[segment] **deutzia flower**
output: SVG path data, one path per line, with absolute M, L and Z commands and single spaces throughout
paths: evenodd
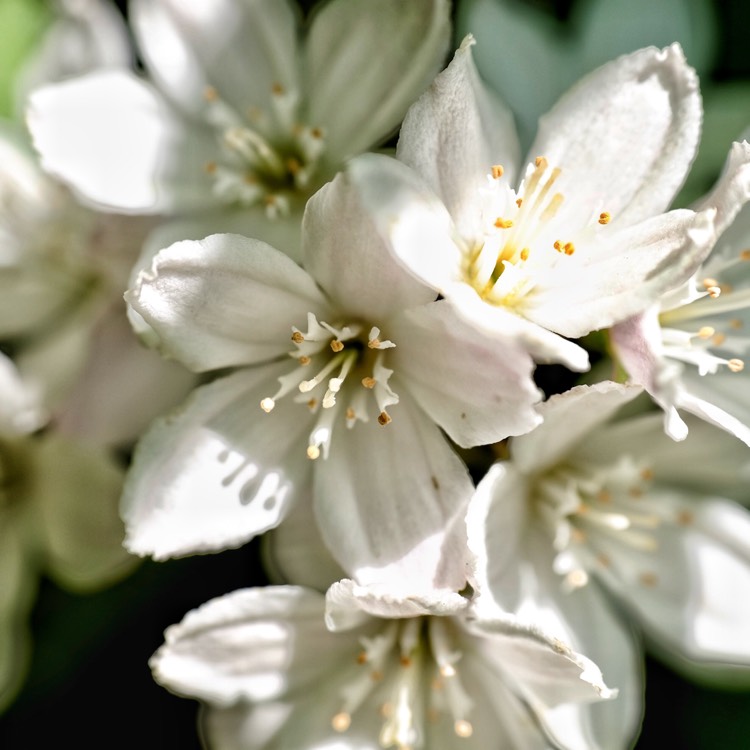
M 344 580 L 330 588 L 326 598 L 306 588 L 290 586 L 240 590 L 205 604 L 166 631 L 166 642 L 150 661 L 156 680 L 174 691 L 209 703 L 203 722 L 210 745 L 223 750 L 307 750 L 344 747 L 358 750 L 430 748 L 437 749 L 508 747 L 541 750 L 564 742 L 546 726 L 546 711 L 560 703 L 602 700 L 613 696 L 595 665 L 560 642 L 508 615 L 491 619 L 473 618 L 468 600 L 457 594 L 414 596 Z
M 641 388 L 605 382 L 592 387 L 580 386 L 539 406 L 545 422 L 533 432 L 511 441 L 511 460 L 497 463 L 479 485 L 467 517 L 470 546 L 479 559 L 479 589 L 490 593 L 500 606 L 539 623 L 597 661 L 610 679 L 629 688 L 607 716 L 593 717 L 592 731 L 606 747 L 623 747 L 623 740 L 636 731 L 639 713 L 637 646 L 607 598 L 613 595 L 658 650 L 678 668 L 711 679 L 733 677 L 747 681 L 750 671 L 750 645 L 746 636 L 750 617 L 750 515 L 729 498 L 743 498 L 749 466 L 744 445 L 709 425 L 696 421 L 685 443 L 674 443 L 661 429 L 661 415 L 653 413 L 610 422 L 615 411 L 641 392 Z M 482 563 L 494 559 L 494 567 Z
M 399 161 L 373 156 L 362 170 L 363 198 L 397 257 L 416 275 L 444 295 L 466 319 L 483 330 L 516 336 L 538 362 L 557 361 L 579 371 L 589 367 L 585 351 L 562 337 L 579 337 L 647 308 L 663 291 L 687 279 L 708 251 L 714 239 L 713 210 L 664 212 L 684 178 L 698 142 L 702 114 L 697 80 L 677 45 L 663 50 L 648 48 L 611 62 L 583 79 L 542 119 L 530 157 L 520 169 L 511 115 L 481 84 L 472 61 L 469 36 L 446 69 L 406 115 L 398 146 Z
M 197 371 L 240 368 L 197 390 L 182 410 L 155 425 L 137 449 L 123 502 L 130 550 L 159 558 L 238 545 L 275 525 L 312 489 L 315 511 L 325 540 L 339 563 L 365 582 L 374 570 L 399 565 L 404 554 L 417 556 L 430 577 L 441 556 L 447 528 L 455 519 L 461 499 L 473 490 L 465 469 L 438 428 L 461 446 L 477 445 L 531 429 L 540 420 L 531 406 L 541 398 L 517 347 L 487 341 L 454 317 L 445 302 L 432 302 L 435 293 L 408 274 L 387 252 L 344 173 L 309 200 L 303 223 L 304 270 L 280 252 L 258 241 L 232 235 L 214 235 L 200 242 L 183 241 L 159 252 L 126 299 L 161 338 L 161 350 Z
M 750 346 L 747 330 L 750 325 L 750 208 L 738 209 L 750 199 L 750 145 L 744 141 L 733 145 L 723 176 L 712 193 L 701 201 L 703 205 L 717 203 L 716 194 L 728 196 L 719 206 L 717 230 L 724 232 L 707 260 L 685 284 L 663 295 L 659 302 L 641 314 L 613 327 L 611 337 L 616 354 L 632 379 L 644 386 L 664 410 L 666 431 L 674 439 L 684 439 L 688 427 L 678 414 L 678 408 L 690 412 L 726 430 L 750 446 L 750 388 L 744 361 Z
M 32 99 L 29 123 L 46 168 L 71 184 L 80 195 L 109 210 L 205 216 L 199 228 L 188 229 L 182 238 L 232 230 L 280 243 L 287 252 L 298 253 L 299 218 L 307 197 L 330 177 L 346 158 L 378 143 L 396 128 L 409 104 L 424 89 L 442 61 L 450 30 L 447 0 L 332 0 L 318 7 L 303 32 L 298 9 L 290 0 L 214 0 L 192 3 L 169 0 L 135 0 L 129 4 L 133 28 L 153 82 L 125 73 L 101 73 L 37 92 Z M 293 212 L 294 216 L 280 227 L 266 221 Z

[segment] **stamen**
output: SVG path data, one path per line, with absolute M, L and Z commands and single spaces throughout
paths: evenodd
M 330 347 L 336 354 L 344 349 L 344 343 L 338 340 L 332 340 L 330 343 Z
M 318 459 L 320 455 L 320 448 L 316 445 L 309 445 L 306 451 L 307 456 L 312 460 Z
M 698 333 L 698 337 L 702 339 L 709 339 L 714 335 L 715 331 L 714 327 L 708 326 L 704 326 L 699 329 Z
M 382 426 L 388 425 L 393 419 L 383 410 L 378 417 L 378 423 Z
M 498 179 L 503 176 L 504 172 L 504 167 L 498 164 L 491 167 L 491 174 L 494 179 Z
M 346 712 L 338 712 L 333 718 L 331 722 L 332 728 L 337 732 L 343 733 L 348 730 L 351 724 L 351 716 Z
M 528 260 L 529 256 L 530 253 L 529 248 L 523 248 L 520 253 L 520 258 L 523 262 L 524 261 Z
M 291 336 L 291 340 L 296 344 L 300 344 L 304 342 L 305 340 L 304 336 L 303 335 L 300 331 L 294 331 Z
M 513 227 L 513 221 L 508 219 L 503 219 L 502 217 L 498 217 L 494 222 L 494 226 L 497 228 L 507 229 Z
M 261 408 L 264 412 L 269 413 L 274 409 L 275 403 L 274 399 L 268 397 L 261 400 L 260 405 Z
M 376 381 L 373 377 L 367 376 L 361 379 L 361 385 L 368 389 L 372 389 L 376 386 Z
M 472 736 L 473 732 L 473 727 L 471 723 L 466 720 L 461 719 L 454 722 L 454 730 L 456 735 L 461 738 L 468 738 Z
M 733 358 L 728 361 L 727 365 L 730 370 L 735 373 L 740 372 L 744 369 L 744 362 L 739 359 Z
M 606 212 L 602 212 L 599 216 L 598 221 L 599 224 L 604 225 L 608 224 L 611 220 L 611 216 L 610 213 Z

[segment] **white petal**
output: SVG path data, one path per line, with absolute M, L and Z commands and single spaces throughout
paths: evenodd
M 305 325 L 308 312 L 319 313 L 324 305 L 322 296 L 309 275 L 282 253 L 261 242 L 236 235 L 212 235 L 204 240 L 179 242 L 159 252 L 148 269 L 139 275 L 135 288 L 125 298 L 159 336 L 161 349 L 166 355 L 178 359 L 192 369 L 200 371 L 265 360 L 285 354 L 292 348 L 290 341 L 293 325 Z
M 577 199 L 585 197 L 600 202 L 613 217 L 613 222 L 632 223 L 663 212 L 671 202 L 684 179 L 697 148 L 702 117 L 702 109 L 696 74 L 686 64 L 679 45 L 663 49 L 647 48 L 610 62 L 582 79 L 540 120 L 539 131 L 529 156 L 544 155 L 551 164 L 564 170 L 560 180 Z
M 511 340 L 522 347 L 538 363 L 554 363 L 563 364 L 570 369 L 581 373 L 589 369 L 589 359 L 586 350 L 577 344 L 503 307 L 487 304 L 470 285 L 463 283 L 456 283 L 443 287 L 442 293 L 460 316 L 486 336 L 502 340 Z
M 65 397 L 55 415 L 57 429 L 62 433 L 103 445 L 132 445 L 155 417 L 173 408 L 185 398 L 196 382 L 195 375 L 176 362 L 169 362 L 140 345 L 119 305 L 103 314 L 91 332 L 86 362 L 78 374 L 71 390 Z
M 395 255 L 414 275 L 440 292 L 451 282 L 461 279 L 462 254 L 454 241 L 456 233 L 452 220 L 446 208 L 415 172 L 396 160 L 383 155 L 365 154 L 351 161 L 346 172 L 356 187 L 363 206 L 370 216 L 377 231 Z
M 490 668 L 494 668 L 508 680 L 530 705 L 535 710 L 540 712 L 563 703 L 572 702 L 595 701 L 614 697 L 617 693 L 607 688 L 596 665 L 584 656 L 573 651 L 567 645 L 543 632 L 539 628 L 525 624 L 512 615 L 498 616 L 492 619 L 481 618 L 470 621 L 467 625 L 470 632 L 480 638 L 480 649 L 488 660 Z
M 467 581 L 465 531 L 463 527 L 465 508 L 473 488 L 465 468 L 437 429 L 408 398 L 403 398 L 392 409 L 392 422 L 385 426 L 357 423 L 347 435 L 342 424 L 335 433 L 329 458 L 316 466 L 314 490 L 316 515 L 324 540 L 347 574 L 362 584 L 399 580 L 404 585 L 421 590 L 429 586 L 460 591 Z
M 694 207 L 697 211 L 713 207 L 717 210 L 715 222 L 717 234 L 721 234 L 728 228 L 744 205 L 750 200 L 750 144 L 746 141 L 739 143 L 733 143 L 729 153 L 721 176 L 710 193 L 702 198 Z
M 677 522 L 663 524 L 655 531 L 658 547 L 650 552 L 619 554 L 614 550 L 612 570 L 603 571 L 605 582 L 625 603 L 644 629 L 676 666 L 695 670 L 707 677 L 721 680 L 728 675 L 747 683 L 750 678 L 750 648 L 747 637 L 747 624 L 750 620 L 750 519 L 746 510 L 728 501 L 654 488 L 647 500 L 685 519 L 682 525 Z
M 396 128 L 407 108 L 424 89 L 438 70 L 447 49 L 450 33 L 450 6 L 445 0 L 413 0 L 407 4 L 394 0 L 333 0 L 316 9 L 306 44 L 305 70 L 308 74 L 309 121 L 324 128 L 327 141 L 327 152 L 332 161 L 337 161 L 364 150 L 380 141 Z
M 129 73 L 112 71 L 94 74 L 37 90 L 30 99 L 28 123 L 45 169 L 70 185 L 81 198 L 98 206 L 124 212 L 154 213 L 207 208 L 216 202 L 204 166 L 215 154 L 216 147 L 210 132 L 181 119 L 153 88 Z
M 362 623 L 362 613 L 375 617 L 387 619 L 397 619 L 432 615 L 439 616 L 456 615 L 468 608 L 469 600 L 455 592 L 435 589 L 429 589 L 421 592 L 410 590 L 408 586 L 400 586 L 398 582 L 362 586 L 351 580 L 347 579 L 333 584 L 326 593 L 326 625 L 331 631 L 348 630 Z
M 23 380 L 12 361 L 0 351 L 0 434 L 7 436 L 32 432 L 43 424 L 47 416 L 42 406 L 37 389 Z
M 435 193 L 441 197 L 463 237 L 481 236 L 482 227 L 477 224 L 481 218 L 477 205 L 477 192 L 485 186 L 493 165 L 502 165 L 505 171 L 504 176 L 512 185 L 520 158 L 520 152 L 512 115 L 481 81 L 473 61 L 471 50 L 473 40 L 470 36 L 465 39 L 449 65 L 435 80 L 426 93 L 409 109 L 400 133 L 397 151 L 398 158 L 419 173 Z
M 161 559 L 203 551 L 213 551 L 237 546 L 281 522 L 300 491 L 309 480 L 310 463 L 305 454 L 307 419 L 300 419 L 300 406 L 289 399 L 281 399 L 272 416 L 264 414 L 259 405 L 261 399 L 276 391 L 276 377 L 288 370 L 288 363 L 281 363 L 241 371 L 196 390 L 181 410 L 156 422 L 138 445 L 125 488 L 121 511 L 128 530 L 126 545 L 131 552 Z
M 533 363 L 530 357 L 516 342 L 488 339 L 457 317 L 447 302 L 439 302 L 410 310 L 391 321 L 387 334 L 398 343 L 389 362 L 422 407 L 461 447 L 469 447 L 497 442 L 509 436 L 528 432 L 541 421 L 532 406 L 543 398 L 532 379 Z
M 303 261 L 305 267 L 329 297 L 336 302 L 338 307 L 368 320 L 377 321 L 400 309 L 435 300 L 435 292 L 408 273 L 392 255 L 364 209 L 358 193 L 358 186 L 347 170 L 322 188 L 309 200 L 305 211 L 302 230 L 304 240 Z
M 273 85 L 278 84 L 289 90 L 297 90 L 297 33 L 298 15 L 295 7 L 287 0 L 254 0 L 250 2 L 234 2 L 230 0 L 204 0 L 188 4 L 177 0 L 130 0 L 130 14 L 136 35 L 151 75 L 168 95 L 174 98 L 186 112 L 198 112 L 206 105 L 203 96 L 206 85 L 212 85 L 231 104 L 241 112 L 252 106 L 268 109 Z
M 277 698 L 301 689 L 309 689 L 331 670 L 331 656 L 348 645 L 356 655 L 356 640 L 346 635 L 330 635 L 323 624 L 324 601 L 321 594 L 298 587 L 271 587 L 244 589 L 212 600 L 187 614 L 181 623 L 170 627 L 165 633 L 165 643 L 152 658 L 150 664 L 156 680 L 176 692 L 208 701 L 219 706 L 229 706 L 241 700 L 263 701 Z
M 578 386 L 562 394 L 555 395 L 537 408 L 544 421 L 542 425 L 532 432 L 513 441 L 513 462 L 524 473 L 537 473 L 555 465 L 574 449 L 593 429 L 607 421 L 616 411 L 641 393 L 641 388 L 605 381 L 591 386 Z
M 687 211 L 674 211 L 612 233 L 606 240 L 569 259 L 571 263 L 554 269 L 537 283 L 524 302 L 523 314 L 537 324 L 566 336 L 577 337 L 611 325 L 640 312 L 656 302 L 663 293 L 687 280 L 705 258 L 715 242 L 714 211 L 710 210 L 697 214 Z

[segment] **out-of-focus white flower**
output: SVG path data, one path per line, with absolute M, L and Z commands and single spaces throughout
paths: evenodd
M 585 351 L 562 337 L 578 337 L 642 311 L 667 289 L 685 281 L 708 252 L 715 238 L 712 210 L 664 212 L 685 177 L 700 134 L 701 108 L 696 75 L 686 64 L 679 47 L 645 49 L 614 61 L 581 80 L 543 119 L 527 165 L 520 170 L 512 117 L 481 83 L 471 58 L 472 39 L 467 37 L 452 62 L 406 115 L 398 146 L 399 161 L 373 155 L 361 171 L 364 200 L 380 232 L 387 237 L 396 255 L 413 273 L 444 295 L 464 318 L 483 330 L 515 336 L 538 362 L 557 361 L 579 371 L 589 366 Z
M 320 594 L 295 586 L 240 590 L 206 604 L 166 631 L 166 642 L 150 661 L 156 680 L 178 693 L 208 702 L 204 725 L 211 746 L 225 750 L 276 748 L 280 750 L 411 748 L 447 749 L 504 746 L 536 750 L 565 744 L 546 723 L 547 710 L 561 703 L 599 700 L 613 696 L 595 665 L 563 644 L 507 615 L 491 619 L 473 618 L 468 600 L 456 593 L 420 597 L 343 581 L 330 588 L 325 601 Z
M 589 730 L 602 747 L 625 747 L 637 728 L 640 710 L 638 647 L 621 616 L 608 605 L 613 596 L 656 648 L 678 668 L 710 680 L 747 680 L 750 675 L 750 648 L 747 637 L 750 615 L 750 515 L 730 498 L 742 498 L 749 470 L 747 447 L 712 426 L 696 421 L 685 443 L 674 443 L 661 429 L 661 415 L 652 413 L 611 423 L 610 417 L 642 389 L 605 382 L 592 387 L 580 386 L 539 406 L 545 422 L 535 431 L 512 441 L 510 460 L 496 464 L 479 485 L 467 517 L 470 546 L 478 558 L 479 588 L 502 607 L 540 624 L 595 660 L 611 683 L 622 687 L 620 699 L 599 716 L 592 711 Z
M 192 381 L 192 376 L 174 364 L 166 365 L 156 356 L 141 347 L 129 328 L 121 298 L 131 267 L 152 221 L 97 213 L 79 206 L 67 190 L 41 173 L 21 133 L 8 124 L 0 130 L 0 341 L 12 347 L 15 361 L 30 387 L 37 389 L 49 415 L 53 416 L 62 430 L 96 441 L 117 443 L 133 439 L 155 415 L 177 403 Z
M 237 545 L 279 523 L 310 487 L 322 535 L 336 559 L 363 582 L 380 570 L 400 567 L 406 554 L 418 558 L 427 578 L 446 555 L 448 527 L 461 516 L 461 503 L 472 490 L 468 473 L 440 431 L 463 447 L 530 430 L 539 420 L 533 407 L 541 395 L 530 379 L 530 368 L 514 345 L 485 339 L 450 313 L 451 309 L 397 263 L 380 240 L 345 172 L 310 198 L 303 223 L 304 269 L 266 244 L 234 235 L 217 235 L 200 242 L 181 242 L 159 252 L 126 298 L 159 336 L 162 351 L 198 371 L 237 367 L 233 373 L 197 390 L 183 409 L 156 424 L 137 449 L 123 504 L 130 550 L 160 558 Z
M 123 530 L 117 511 L 123 471 L 104 453 L 88 445 L 76 444 L 50 432 L 35 436 L 29 434 L 43 418 L 43 408 L 8 359 L 0 355 L 0 522 L 0 711 L 11 701 L 23 680 L 30 649 L 26 622 L 35 597 L 38 576 L 43 573 L 65 588 L 77 591 L 89 591 L 113 582 L 131 570 L 136 559 L 128 556 L 121 545 Z
M 17 110 L 23 113 L 29 93 L 39 86 L 90 72 L 99 69 L 132 67 L 134 60 L 124 20 L 110 0 L 53 0 L 52 9 L 56 16 L 31 56 L 19 72 L 16 81 Z
M 449 5 L 445 0 L 333 0 L 321 6 L 303 26 L 296 6 L 288 0 L 212 0 L 195 4 L 166 0 L 135 0 L 130 6 L 132 26 L 154 83 L 123 73 L 100 73 L 35 93 L 28 121 L 46 168 L 68 182 L 83 197 L 110 210 L 205 216 L 199 227 L 185 228 L 183 237 L 201 237 L 215 231 L 235 231 L 276 243 L 292 254 L 298 253 L 299 218 L 306 198 L 335 172 L 346 158 L 373 146 L 395 130 L 409 104 L 422 92 L 440 66 L 450 38 Z M 292 218 L 278 226 L 268 220 L 293 212 Z
M 715 188 L 699 205 L 717 207 L 717 230 L 723 234 L 709 257 L 685 284 L 663 295 L 659 302 L 641 314 L 613 327 L 611 337 L 616 354 L 632 379 L 644 385 L 665 412 L 665 429 L 671 437 L 680 440 L 687 435 L 687 427 L 677 410 L 688 411 L 724 429 L 750 445 L 750 385 L 744 359 L 750 346 L 750 208 L 739 209 L 750 199 L 750 145 L 745 141 L 733 145 L 722 177 Z

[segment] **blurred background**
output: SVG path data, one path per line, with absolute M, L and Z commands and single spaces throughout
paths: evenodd
M 242 587 L 265 583 L 256 542 L 239 550 L 157 564 L 145 560 L 130 577 L 101 593 L 85 596 L 70 594 L 43 579 L 30 622 L 34 649 L 26 683 L 13 705 L 0 718 L 0 749 L 44 748 L 52 738 L 78 748 L 194 750 L 201 746 L 196 732 L 197 703 L 171 695 L 152 681 L 147 661 L 162 641 L 163 629 L 208 599 Z M 706 109 L 703 145 L 692 176 L 678 200 L 683 205 L 706 190 L 715 178 L 731 141 L 750 125 L 750 4 L 745 0 L 473 0 L 456 4 L 457 38 L 470 29 L 478 36 L 477 60 L 484 77 L 504 95 L 518 115 L 522 136 L 529 140 L 535 120 L 571 82 L 611 57 L 651 43 L 663 45 L 677 39 L 683 44 L 689 62 L 699 69 Z M 750 745 L 750 691 L 721 690 L 684 681 L 657 661 L 647 661 L 646 717 L 636 750 L 746 750 Z M 12 108 L 14 74 L 54 16 L 45 0 L 0 0 L 0 112 L 7 117 Z M 483 22 L 503 13 L 501 27 Z M 315 4 L 301 2 L 305 13 Z M 126 16 L 126 2 L 117 5 Z

